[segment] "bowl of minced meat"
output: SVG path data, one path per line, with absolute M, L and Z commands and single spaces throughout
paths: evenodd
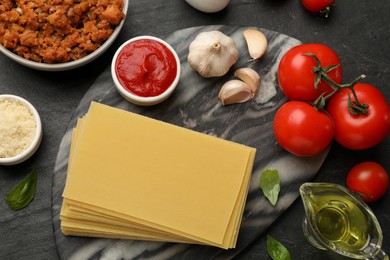
M 21 64 L 31 68 L 47 71 L 62 71 L 77 68 L 90 62 L 98 57 L 109 48 L 118 35 L 123 25 L 128 7 L 128 0 L 4 0 L 0 0 L 0 51 L 8 57 Z
M 20 163 L 30 158 L 36 151 L 40 145 L 42 137 L 42 126 L 39 114 L 35 108 L 30 102 L 23 98 L 15 95 L 0 95 L 0 165 L 12 165 Z

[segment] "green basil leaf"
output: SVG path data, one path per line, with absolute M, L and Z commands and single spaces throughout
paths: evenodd
M 280 178 L 277 170 L 273 170 L 267 169 L 262 172 L 262 173 L 260 177 L 260 187 L 262 190 L 265 197 L 269 200 L 272 205 L 276 205 L 278 198 L 278 197 L 280 190 Z
M 267 239 L 266 244 L 268 253 L 271 257 L 274 260 L 291 260 L 291 256 L 288 250 L 285 246 L 275 239 L 269 235 L 267 235 Z
M 8 205 L 14 210 L 19 210 L 25 207 L 31 202 L 34 197 L 36 188 L 37 178 L 37 172 L 35 168 L 28 175 L 10 191 L 7 195 L 5 199 Z

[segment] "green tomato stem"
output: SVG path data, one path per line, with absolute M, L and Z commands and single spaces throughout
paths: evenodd
M 314 58 L 316 62 L 316 66 L 313 69 L 313 71 L 317 76 L 314 83 L 314 87 L 318 90 L 318 83 L 322 80 L 328 84 L 333 90 L 333 91 L 326 96 L 322 95 L 313 102 L 314 107 L 319 110 L 323 110 L 327 102 L 331 97 L 342 89 L 347 88 L 351 90 L 353 96 L 354 102 L 351 98 L 349 95 L 349 111 L 353 114 L 368 114 L 368 104 L 363 104 L 359 101 L 354 88 L 355 85 L 366 77 L 364 74 L 361 75 L 354 79 L 352 82 L 344 84 L 339 84 L 335 82 L 329 77 L 328 72 L 338 67 L 340 64 L 330 66 L 325 68 L 323 68 L 321 63 L 316 55 L 311 53 L 307 53 L 303 55 L 309 56 Z
M 330 6 L 327 6 L 324 10 L 320 11 L 320 15 L 325 16 L 323 17 L 328 18 L 331 12 L 331 10 Z

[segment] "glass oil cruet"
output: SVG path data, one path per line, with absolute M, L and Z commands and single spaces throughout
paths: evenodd
M 381 248 L 383 239 L 381 228 L 375 216 L 369 207 L 356 195 L 341 185 L 328 183 L 303 183 L 300 188 L 300 193 L 303 203 L 305 211 L 305 217 L 303 223 L 303 228 L 304 234 L 308 241 L 315 247 L 324 250 L 331 250 L 341 255 L 352 258 L 359 259 L 372 259 L 377 260 L 381 259 L 388 260 L 389 258 Z

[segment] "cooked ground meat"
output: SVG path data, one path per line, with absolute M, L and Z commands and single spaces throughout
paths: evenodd
M 22 57 L 31 60 L 44 63 L 61 63 L 79 59 L 87 55 L 95 50 L 109 38 L 115 28 L 125 16 L 122 11 L 123 7 L 123 0 L 0 0 L 0 44 Z

